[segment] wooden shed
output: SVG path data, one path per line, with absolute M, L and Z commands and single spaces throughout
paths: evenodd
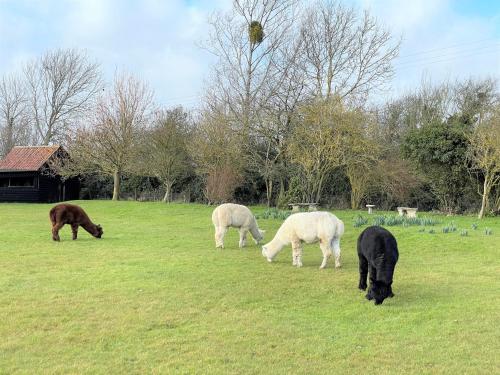
M 67 154 L 61 146 L 16 146 L 9 152 L 3 160 L 0 160 L 0 202 L 56 202 L 68 200 L 78 199 L 79 195 L 79 181 L 75 178 L 64 180 L 50 169 L 50 162 L 56 158 L 65 157 Z

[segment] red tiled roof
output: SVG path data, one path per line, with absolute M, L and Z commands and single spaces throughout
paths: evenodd
M 15 146 L 6 156 L 3 160 L 0 160 L 0 171 L 38 171 L 61 146 L 56 145 L 54 146 Z

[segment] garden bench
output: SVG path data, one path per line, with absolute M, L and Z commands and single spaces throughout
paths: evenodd
M 287 205 L 292 208 L 292 212 L 298 212 L 300 211 L 300 207 L 308 207 L 308 211 L 317 211 L 318 207 L 318 203 L 291 203 Z
M 401 207 L 397 207 L 398 213 L 399 211 L 399 216 L 406 216 L 409 218 L 414 218 L 417 216 L 416 213 L 418 209 L 419 208 Z

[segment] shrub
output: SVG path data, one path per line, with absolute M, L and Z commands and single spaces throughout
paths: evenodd
M 233 196 L 235 190 L 240 183 L 242 179 L 241 175 L 232 166 L 229 165 L 211 170 L 206 179 L 205 193 L 208 200 L 213 203 L 229 202 Z
M 382 226 L 384 225 L 386 220 L 385 221 L 385 216 L 375 216 L 373 219 L 373 225 Z
M 455 224 L 452 220 L 452 222 L 448 224 L 444 227 L 442 228 L 442 232 L 444 233 L 448 233 L 455 232 L 457 229 Z
M 476 223 L 472 223 L 471 226 L 473 230 L 477 230 L 478 228 L 478 224 Z
M 266 209 L 263 213 L 255 215 L 256 219 L 278 219 L 285 220 L 288 216 L 292 215 L 290 211 L 281 210 L 274 208 L 268 208 L 270 209 Z
M 485 235 L 492 235 L 492 231 L 491 228 L 485 228 Z
M 462 229 L 460 233 L 461 236 L 463 237 L 468 236 L 468 231 L 466 229 Z
M 409 218 L 405 216 L 386 216 L 381 215 L 373 217 L 373 224 L 381 226 L 385 225 L 388 226 L 396 226 L 400 225 L 405 227 L 412 226 L 433 226 L 439 223 L 439 221 L 433 218 L 425 217 L 419 218 L 417 217 L 413 218 Z
M 362 215 L 359 215 L 355 218 L 353 226 L 355 227 L 359 227 L 367 224 L 368 223 L 368 219 L 363 217 Z

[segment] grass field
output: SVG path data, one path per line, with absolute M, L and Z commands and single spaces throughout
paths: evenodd
M 47 205 L 0 204 L 0 373 L 42 374 L 46 373 L 131 374 L 159 373 L 194 374 L 491 374 L 500 372 L 500 218 L 485 218 L 436 216 L 442 223 L 433 227 L 435 233 L 419 232 L 419 227 L 388 227 L 398 239 L 400 255 L 393 286 L 396 296 L 378 307 L 366 300 L 357 288 L 358 270 L 355 242 L 363 227 L 353 227 L 356 211 L 335 211 L 347 226 L 341 243 L 343 268 L 318 270 L 322 257 L 318 245 L 305 246 L 303 269 L 292 268 L 290 247 L 285 248 L 274 263 L 268 264 L 253 241 L 243 252 L 238 247 L 237 231 L 233 229 L 227 234 L 225 250 L 215 250 L 210 216 L 212 207 L 198 205 L 97 201 L 80 201 L 93 220 L 103 225 L 105 235 L 98 241 L 81 229 L 78 241 L 71 241 L 71 228 L 63 227 L 60 244 L 51 240 Z M 271 239 L 282 221 L 262 218 L 259 225 L 267 231 L 265 241 Z M 455 233 L 442 233 L 442 227 L 453 220 L 458 229 Z M 484 235 L 485 227 L 491 228 L 492 235 Z M 461 229 L 467 229 L 468 236 L 460 236 Z

